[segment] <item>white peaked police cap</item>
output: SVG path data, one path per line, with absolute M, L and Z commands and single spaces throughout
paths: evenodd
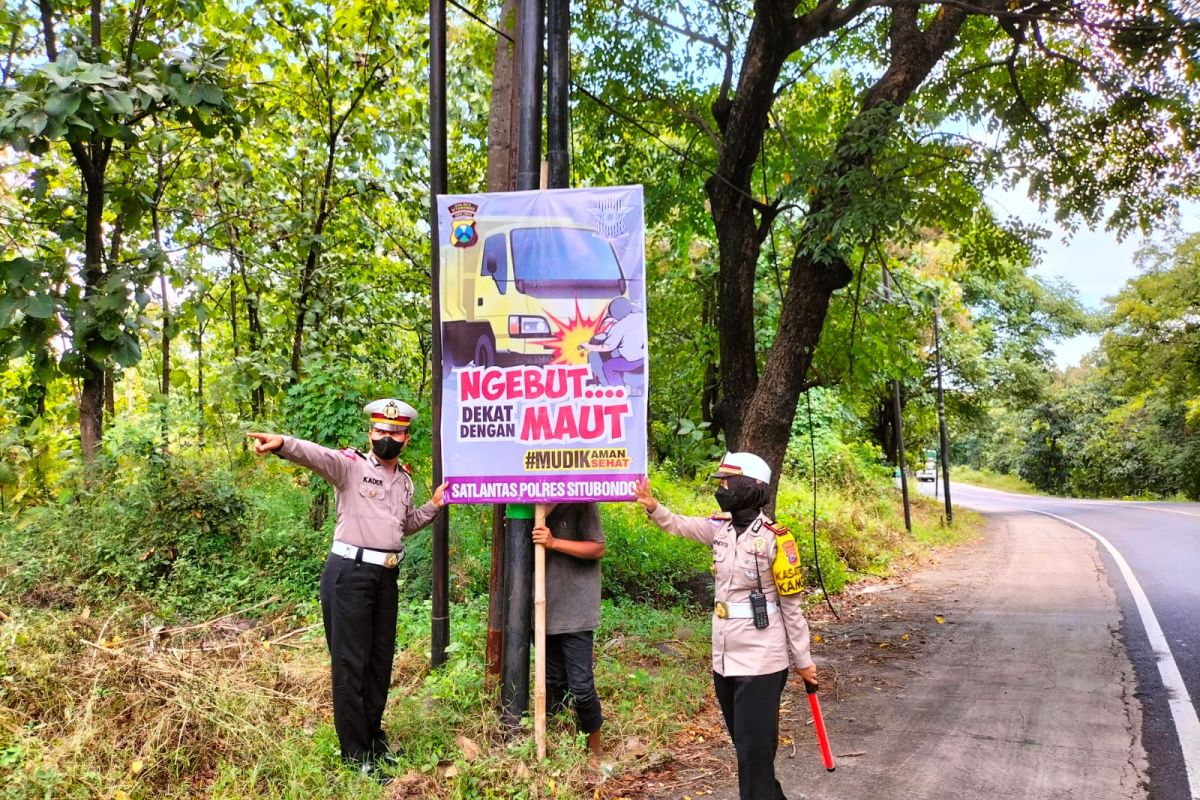
M 410 425 L 418 417 L 415 409 L 405 402 L 393 399 L 380 399 L 367 404 L 363 410 L 373 427 L 391 431 L 406 431 Z
M 771 481 L 771 470 L 767 463 L 760 457 L 752 453 L 744 452 L 731 452 L 726 454 L 712 477 L 720 479 L 735 475 L 743 475 L 767 483 Z

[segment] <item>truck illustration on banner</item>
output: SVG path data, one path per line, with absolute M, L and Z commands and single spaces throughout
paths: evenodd
M 440 271 L 442 344 L 444 473 L 452 484 L 451 502 L 505 502 L 539 500 L 627 499 L 632 496 L 632 481 L 645 470 L 646 323 L 644 309 L 644 258 L 640 186 L 619 188 L 439 197 Z M 564 482 L 562 478 L 576 474 L 607 480 Z

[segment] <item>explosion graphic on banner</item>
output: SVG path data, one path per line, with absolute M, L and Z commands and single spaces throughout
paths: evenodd
M 546 315 L 556 328 L 553 338 L 532 342 L 552 350 L 551 364 L 587 364 L 589 351 L 579 347 L 590 340 L 602 330 L 603 312 L 595 318 L 584 316 L 576 298 L 574 317 L 566 323 L 546 311 Z

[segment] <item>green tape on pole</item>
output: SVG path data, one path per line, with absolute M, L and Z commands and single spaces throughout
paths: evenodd
M 534 519 L 534 504 L 508 504 L 506 507 L 506 514 L 509 518 L 516 519 Z

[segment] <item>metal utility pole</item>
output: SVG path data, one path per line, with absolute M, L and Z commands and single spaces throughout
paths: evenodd
M 947 429 L 946 425 L 940 350 L 940 309 L 935 306 L 934 311 L 934 326 L 935 356 L 937 379 L 936 389 L 940 444 L 940 456 L 943 478 L 946 519 L 948 525 L 953 523 L 953 512 L 951 500 L 950 485 Z
M 548 0 L 547 14 L 548 58 L 547 97 L 547 142 L 548 188 L 567 188 L 570 182 L 568 147 L 569 131 L 569 26 L 570 0 Z
M 533 552 L 532 533 L 534 509 L 532 505 L 510 504 L 506 507 L 507 517 L 504 553 L 504 571 L 505 613 L 501 684 L 501 718 L 509 728 L 516 728 L 529 706 L 529 659 L 531 628 Z M 518 94 L 519 135 L 518 144 L 517 190 L 533 190 L 539 187 L 541 170 L 542 68 L 544 28 L 544 11 L 542 0 L 521 0 L 518 13 L 517 57 L 519 81 Z
M 517 80 L 516 46 L 517 42 L 516 24 L 518 0 L 504 0 L 501 8 L 496 50 L 493 66 L 491 105 L 488 126 L 488 163 L 486 188 L 488 192 L 506 192 L 516 188 L 516 146 L 518 117 L 516 112 Z M 506 598 L 503 592 L 504 582 L 506 519 L 505 503 L 496 503 L 492 508 L 491 543 L 491 566 L 489 580 L 486 656 L 486 676 L 490 686 L 500 680 L 502 672 L 503 636 Z
M 432 252 L 431 268 L 433 389 L 432 394 L 432 479 L 435 487 L 442 483 L 442 445 L 440 433 L 442 390 L 442 350 L 440 304 L 440 247 L 438 231 L 437 195 L 447 193 L 446 68 L 446 17 L 445 0 L 431 0 L 429 40 L 430 54 L 430 173 Z M 448 537 L 450 510 L 447 504 L 434 519 L 431 532 L 432 565 L 431 666 L 438 667 L 446 662 L 446 649 L 449 643 L 448 566 Z
M 531 190 L 539 188 L 541 163 L 542 71 L 544 28 L 544 10 L 542 0 L 521 0 L 518 18 L 518 45 L 517 50 L 519 82 L 518 113 L 520 121 L 519 128 L 517 190 Z
M 532 562 L 532 527 L 534 506 L 527 504 L 507 504 L 506 509 L 505 574 L 504 587 L 506 602 L 502 659 L 501 700 L 501 719 L 509 729 L 517 729 L 529 705 L 529 675 Z
M 893 380 L 893 389 L 894 422 L 897 453 L 897 463 L 900 470 L 901 484 L 906 530 L 911 533 L 912 529 L 910 505 L 907 478 L 905 467 L 905 448 L 902 427 L 901 393 L 899 380 Z
M 905 449 L 902 426 L 901 390 L 899 380 L 892 380 L 895 439 L 896 447 L 896 462 L 900 472 L 902 494 L 906 530 L 911 534 L 912 529 L 910 503 L 906 471 L 905 468 Z M 883 271 L 883 284 L 885 296 L 890 302 L 891 295 L 889 270 L 885 267 Z

